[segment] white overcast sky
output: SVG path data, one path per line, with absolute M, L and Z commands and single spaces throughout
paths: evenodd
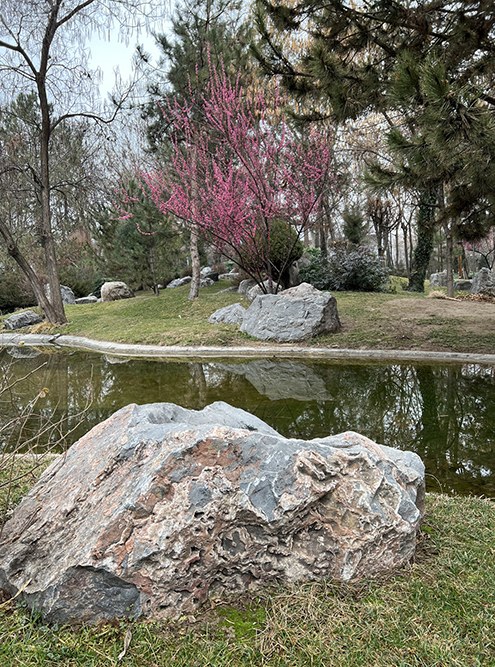
M 145 51 L 151 55 L 152 61 L 156 64 L 160 54 L 159 50 L 156 46 L 154 38 L 150 35 L 145 33 L 130 38 L 127 45 L 118 40 L 118 31 L 110 33 L 110 41 L 101 39 L 95 34 L 88 43 L 91 53 L 90 67 L 94 69 L 101 68 L 103 77 L 99 87 L 101 96 L 104 100 L 114 87 L 115 81 L 115 72 L 117 68 L 123 81 L 128 80 L 133 74 L 132 60 L 138 44 L 142 45 Z

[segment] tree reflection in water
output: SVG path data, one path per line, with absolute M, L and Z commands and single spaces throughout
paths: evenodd
M 77 413 L 86 402 L 91 385 L 94 399 L 84 424 L 80 428 L 76 438 L 121 407 L 130 403 L 173 402 L 188 408 L 199 409 L 216 400 L 222 400 L 255 414 L 287 437 L 310 439 L 353 429 L 380 443 L 417 452 L 426 463 L 429 490 L 495 496 L 495 368 L 472 365 L 412 365 L 344 364 L 282 360 L 256 360 L 240 363 L 221 361 L 178 363 L 157 360 L 121 359 L 80 352 L 62 352 L 16 359 L 13 368 L 16 375 L 21 377 L 44 361 L 48 362 L 44 370 L 15 387 L 14 403 L 21 406 L 46 385 L 50 390 L 40 407 L 46 416 L 58 417 L 62 412 L 69 415 L 68 429 L 72 427 L 70 415 Z M 0 369 L 3 373 L 13 359 L 6 349 L 0 353 Z M 2 420 L 7 418 L 11 406 L 0 406 Z

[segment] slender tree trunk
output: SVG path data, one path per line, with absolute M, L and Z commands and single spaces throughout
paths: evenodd
M 51 322 L 57 322 L 56 314 L 51 303 L 49 302 L 43 285 L 15 242 L 7 226 L 0 220 L 0 235 L 4 238 L 8 253 L 16 262 L 27 278 L 33 290 L 37 302 L 47 318 Z
M 190 228 L 190 251 L 192 270 L 192 280 L 190 284 L 189 300 L 195 300 L 199 295 L 200 273 L 199 240 L 198 227 L 196 223 L 191 223 Z
M 446 237 L 445 250 L 445 263 L 447 275 L 446 277 L 447 291 L 447 296 L 454 298 L 453 271 L 453 241 L 451 225 L 450 226 L 448 222 L 444 224 L 444 229 Z
M 149 262 L 153 283 L 153 289 L 155 296 L 159 296 L 159 292 L 157 283 L 155 267 L 153 251 L 153 247 L 151 246 L 150 245 L 149 252 Z
M 408 230 L 407 225 L 402 225 L 403 236 L 404 242 L 404 249 L 405 263 L 407 278 L 410 279 L 410 264 L 409 260 L 408 239 Z
M 40 148 L 42 215 L 41 230 L 41 241 L 45 256 L 46 271 L 48 276 L 50 291 L 50 301 L 53 307 L 54 317 L 45 312 L 47 319 L 54 323 L 63 324 L 67 322 L 63 305 L 60 287 L 55 246 L 51 225 L 50 194 L 49 149 L 51 127 L 49 106 L 46 94 L 45 74 L 41 73 L 37 76 L 37 84 L 41 115 L 41 135 Z

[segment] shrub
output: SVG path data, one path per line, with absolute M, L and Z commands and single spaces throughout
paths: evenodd
M 361 246 L 348 253 L 341 249 L 334 250 L 326 260 L 320 256 L 314 257 L 310 266 L 301 269 L 300 274 L 303 281 L 310 283 L 318 289 L 324 289 L 338 291 L 383 291 L 388 281 L 389 271 L 380 262 L 376 254 L 367 247 Z

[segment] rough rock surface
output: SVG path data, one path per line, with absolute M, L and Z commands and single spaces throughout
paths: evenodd
M 236 279 L 239 277 L 239 273 L 237 272 L 230 272 L 228 273 L 220 274 L 219 277 L 219 279 L 235 280 Z
M 103 302 L 115 301 L 123 299 L 132 298 L 135 296 L 133 292 L 124 282 L 118 281 L 113 281 L 104 283 L 101 288 L 101 298 Z
M 193 280 L 191 276 L 184 276 L 186 277 L 176 279 L 170 282 L 166 287 L 166 289 L 170 289 L 180 287 L 189 283 Z
M 89 295 L 85 297 L 77 298 L 75 301 L 75 303 L 80 305 L 96 303 L 99 300 L 93 295 Z
M 474 277 L 472 281 L 471 294 L 485 294 L 489 296 L 495 296 L 495 272 L 490 271 L 488 268 L 482 268 Z
M 212 278 L 206 277 L 202 278 L 201 277 L 199 287 L 201 288 L 206 287 L 213 286 L 215 282 Z
M 270 284 L 269 280 L 265 280 L 263 283 L 265 290 L 264 292 L 260 285 L 256 284 L 248 288 L 247 292 L 245 294 L 246 300 L 253 301 L 256 297 L 256 296 L 265 294 L 269 292 Z M 277 283 L 273 282 L 272 285 L 272 289 L 275 289 Z M 279 286 L 279 294 L 282 290 L 282 286 Z
M 462 280 L 455 280 L 454 283 L 454 290 L 459 291 L 470 291 L 470 290 L 472 286 L 472 281 L 470 280 L 466 280 L 460 279 Z
M 209 317 L 209 323 L 214 324 L 220 323 L 233 324 L 238 324 L 242 323 L 246 310 L 241 304 L 235 303 L 217 310 Z
M 447 283 L 447 275 L 446 271 L 442 271 L 444 272 L 434 273 L 430 275 L 429 282 L 430 287 L 446 287 Z
M 62 300 L 63 304 L 70 305 L 74 305 L 76 302 L 75 295 L 70 287 L 64 285 L 60 285 Z M 49 300 L 50 298 L 50 285 L 46 283 L 45 288 L 45 292 Z
M 170 618 L 190 611 L 209 596 L 237 593 L 279 581 L 291 582 L 329 576 L 343 581 L 376 574 L 403 565 L 414 554 L 417 530 L 424 510 L 424 467 L 418 455 L 381 446 L 354 432 L 308 441 L 286 439 L 256 417 L 219 401 L 198 412 L 170 404 L 128 405 L 91 430 L 45 471 L 6 523 L 0 543 L 0 588 L 17 593 L 48 622 L 95 622 L 101 618 L 147 615 Z
M 241 294 L 246 294 L 249 289 L 257 285 L 256 281 L 253 279 L 248 279 L 241 281 L 238 287 L 238 293 Z
M 15 313 L 5 320 L 4 319 L 4 324 L 5 328 L 13 330 L 41 323 L 43 319 L 33 311 L 29 310 L 19 313 Z
M 335 297 L 328 293 L 323 293 L 307 283 L 303 283 L 276 295 L 268 294 L 256 297 L 246 312 L 240 331 L 262 340 L 273 340 L 279 342 L 292 342 L 305 340 L 319 335 L 323 333 L 336 332 L 341 328 Z

